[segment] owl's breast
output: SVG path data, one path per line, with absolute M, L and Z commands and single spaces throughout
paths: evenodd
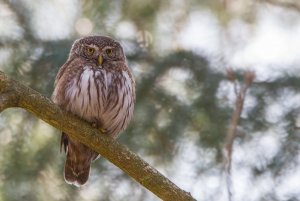
M 95 69 L 87 67 L 76 77 L 77 78 L 70 81 L 66 87 L 65 94 L 68 100 L 68 103 L 66 109 L 86 120 L 91 122 L 98 121 L 103 129 L 105 129 L 110 135 L 115 136 L 128 125 L 133 112 L 134 102 L 134 94 L 133 83 L 130 76 L 127 71 L 113 72 L 107 71 L 104 69 Z

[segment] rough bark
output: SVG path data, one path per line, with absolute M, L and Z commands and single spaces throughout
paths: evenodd
M 54 127 L 67 133 L 72 137 L 80 141 L 89 147 L 93 149 L 122 170 L 146 188 L 163 200 L 170 201 L 184 201 L 195 200 L 190 194 L 181 189 L 134 153 L 129 150 L 126 146 L 120 144 L 111 138 L 101 133 L 97 129 L 93 128 L 88 124 L 82 120 L 62 110 L 50 100 L 32 89 L 23 85 L 16 81 L 8 77 L 2 72 L 0 70 L 0 112 L 7 108 L 18 107 L 25 109 Z

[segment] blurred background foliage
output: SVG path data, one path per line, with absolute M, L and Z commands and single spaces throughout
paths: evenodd
M 299 153 L 300 101 L 300 5 L 298 1 L 266 0 L 249 1 L 245 0 L 163 0 L 144 1 L 136 0 L 105 0 L 101 1 L 67 0 L 46 0 L 42 1 L 24 0 L 0 0 L 0 70 L 17 80 L 50 97 L 53 90 L 54 79 L 59 68 L 66 60 L 73 41 L 82 36 L 92 34 L 100 34 L 112 36 L 121 42 L 125 50 L 129 65 L 135 74 L 137 85 L 137 101 L 133 120 L 129 127 L 118 140 L 126 145 L 183 189 L 190 192 L 198 200 L 227 200 L 226 183 L 226 176 L 224 172 L 223 147 L 236 96 L 233 85 L 226 77 L 226 68 L 232 68 L 237 74 L 237 82 L 243 82 L 243 71 L 250 70 L 256 73 L 256 78 L 247 95 L 245 105 L 234 146 L 232 169 L 232 191 L 234 200 L 248 201 L 293 201 L 300 200 L 300 157 Z M 27 112 L 19 109 L 10 109 L 0 113 L 0 200 L 6 201 L 21 200 L 43 200 L 47 201 L 68 200 L 110 200 L 149 201 L 158 199 L 117 168 L 102 158 L 93 164 L 89 183 L 79 189 L 65 183 L 63 177 L 64 154 L 59 153 L 59 131 L 51 127 Z

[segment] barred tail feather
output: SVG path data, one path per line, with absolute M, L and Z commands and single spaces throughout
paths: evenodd
M 83 164 L 85 165 L 80 164 L 76 164 L 76 162 L 71 160 L 68 156 L 67 158 L 64 169 L 64 176 L 65 180 L 68 184 L 72 184 L 78 187 L 79 187 L 85 184 L 87 181 L 89 177 L 90 169 L 90 164 Z
M 67 183 L 72 184 L 78 187 L 79 187 L 85 184 L 89 178 L 91 162 L 97 158 L 98 154 L 94 151 L 83 144 L 67 136 L 68 135 L 64 133 L 62 134 L 61 143 L 61 150 L 65 151 L 67 156 L 66 159 L 64 170 L 64 176 L 65 180 Z

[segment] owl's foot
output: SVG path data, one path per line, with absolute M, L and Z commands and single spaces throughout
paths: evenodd
M 99 128 L 99 129 L 102 134 L 106 134 L 107 133 L 107 129 L 101 128 Z
M 98 118 L 94 117 L 93 119 L 92 117 L 91 126 L 94 128 L 98 128 L 96 129 L 101 128 L 101 123 Z
M 107 129 L 102 128 L 101 123 L 98 122 L 100 121 L 94 120 L 96 121 L 92 122 L 91 126 L 94 128 L 99 129 L 101 133 L 105 134 L 107 131 Z
M 91 126 L 94 128 L 98 128 L 99 126 L 97 122 L 92 122 Z

